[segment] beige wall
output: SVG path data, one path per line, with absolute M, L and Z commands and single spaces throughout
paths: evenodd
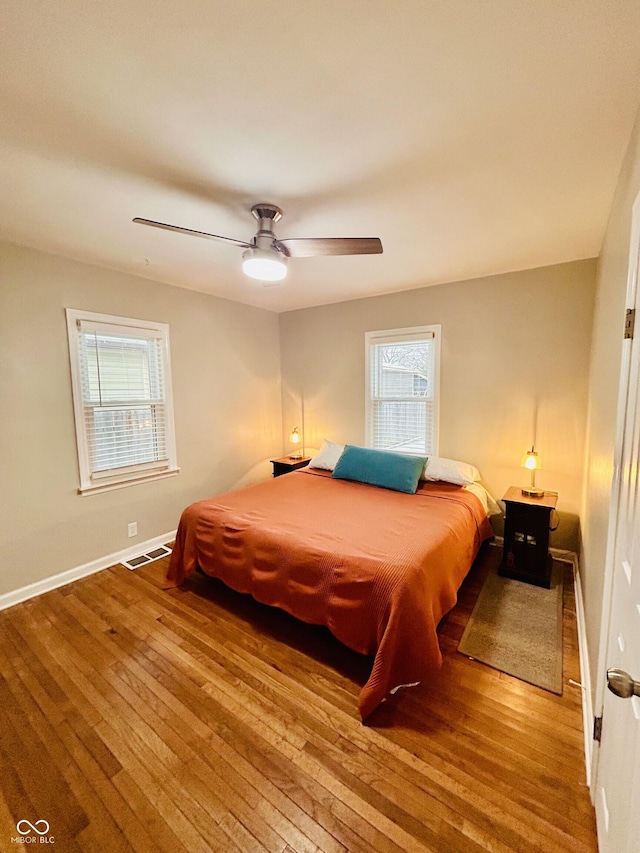
M 290 312 L 280 317 L 283 394 L 283 431 L 301 423 L 303 400 L 306 446 L 320 446 L 323 436 L 338 442 L 360 443 L 364 442 L 364 332 L 439 322 L 442 326 L 440 454 L 477 464 L 486 486 L 496 498 L 501 498 L 509 485 L 528 483 L 528 472 L 519 467 L 521 457 L 534 440 L 545 465 L 536 478 L 541 487 L 559 492 L 560 527 L 552 537 L 553 546 L 575 550 L 578 546 L 578 518 L 582 488 L 590 341 L 594 298 L 596 261 L 588 260 Z
M 0 243 L 0 468 L 1 474 L 0 595 L 129 547 L 137 541 L 127 537 L 127 522 L 138 521 L 139 543 L 176 529 L 181 510 L 193 500 L 270 475 L 269 457 L 282 453 L 278 316 L 270 312 Z M 64 307 L 169 322 L 178 455 L 181 472 L 175 477 L 83 498 L 77 495 L 78 475 Z
M 636 122 L 619 178 L 597 271 L 597 296 L 594 320 L 588 413 L 588 433 L 583 522 L 583 538 L 584 548 L 581 561 L 587 639 L 591 666 L 592 687 L 595 691 L 600 627 L 610 499 L 613 473 L 618 391 L 620 372 L 631 224 L 632 205 L 640 189 L 640 116 Z

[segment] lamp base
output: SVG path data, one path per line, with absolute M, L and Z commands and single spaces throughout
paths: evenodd
M 534 487 L 527 488 L 523 487 L 521 490 L 522 494 L 529 497 L 537 497 L 539 498 L 544 497 L 544 490 L 538 489 Z
M 290 453 L 289 458 L 293 460 L 298 460 L 303 458 L 302 454 L 303 453 L 299 452 L 297 453 L 291 454 Z

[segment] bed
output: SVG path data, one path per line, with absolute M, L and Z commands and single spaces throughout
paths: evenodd
M 415 494 L 407 494 L 358 482 L 336 479 L 328 469 L 304 468 L 273 479 L 194 503 L 182 513 L 168 570 L 166 587 L 178 586 L 197 568 L 239 592 L 251 594 L 257 601 L 282 609 L 306 623 L 325 625 L 338 640 L 360 654 L 373 656 L 372 671 L 359 696 L 358 709 L 363 720 L 397 687 L 421 682 L 443 662 L 436 633 L 439 621 L 455 605 L 457 593 L 483 541 L 493 535 L 479 487 L 420 480 Z

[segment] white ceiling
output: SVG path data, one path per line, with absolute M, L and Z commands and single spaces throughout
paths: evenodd
M 3 0 L 0 24 L 0 238 L 94 264 L 280 311 L 597 255 L 640 96 L 640 4 L 635 0 L 285 0 L 276 3 L 247 0 L 54 0 Z M 132 224 L 135 215 L 248 241 L 256 231 L 250 205 L 264 201 L 282 206 L 285 215 L 276 230 L 278 237 L 380 236 L 384 255 L 291 260 L 285 283 L 268 289 L 241 274 L 241 248 Z

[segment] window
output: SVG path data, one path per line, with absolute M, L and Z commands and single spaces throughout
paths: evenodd
M 89 494 L 177 473 L 169 353 L 169 325 L 66 309 L 80 477 L 80 493 Z
M 427 326 L 366 333 L 366 424 L 367 446 L 412 454 L 436 454 L 438 441 L 439 370 L 440 325 Z

